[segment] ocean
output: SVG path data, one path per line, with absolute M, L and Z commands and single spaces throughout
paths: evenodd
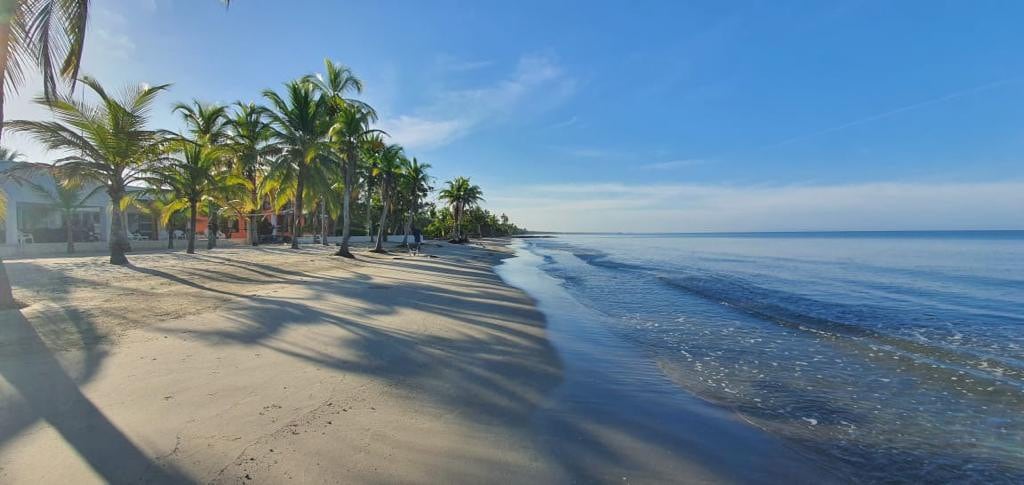
M 969 231 L 965 232 L 906 232 L 558 235 L 552 238 L 518 239 L 519 256 L 505 263 L 541 273 L 573 304 L 545 302 L 553 293 L 507 269 L 501 275 L 535 297 L 550 321 L 575 323 L 553 327 L 560 352 L 589 334 L 600 335 L 584 355 L 599 355 L 602 346 L 615 347 L 619 359 L 638 360 L 658 378 L 600 379 L 603 392 L 677 394 L 729 412 L 797 451 L 800 458 L 847 480 L 874 482 L 1024 482 L 1024 231 Z M 574 362 L 570 351 L 568 366 L 586 367 L 588 362 Z M 630 406 L 620 406 L 620 413 L 630 414 Z

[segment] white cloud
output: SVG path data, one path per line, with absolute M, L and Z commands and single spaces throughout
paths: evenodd
M 383 120 L 378 127 L 388 133 L 392 139 L 408 147 L 413 147 L 423 149 L 428 149 L 443 145 L 460 135 L 464 127 L 459 120 L 431 120 L 405 115 L 399 117 Z
M 514 72 L 507 78 L 488 86 L 472 89 L 446 91 L 436 94 L 433 101 L 426 106 L 413 112 L 384 118 L 379 124 L 391 134 L 394 141 L 412 149 L 436 148 L 452 142 L 485 124 L 507 120 L 513 115 L 520 115 L 533 110 L 545 110 L 565 99 L 574 92 L 575 84 L 551 58 L 540 56 L 527 56 L 520 59 Z
M 840 185 L 741 186 L 688 184 L 676 185 L 633 185 L 616 183 L 549 185 L 511 187 L 488 194 L 488 203 L 529 228 L 538 230 L 656 232 L 830 230 L 992 229 L 999 228 L 1024 228 L 1024 182 L 950 183 L 887 183 Z

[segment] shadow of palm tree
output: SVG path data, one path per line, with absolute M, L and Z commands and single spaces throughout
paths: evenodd
M 108 483 L 121 483 L 143 481 L 166 483 L 186 483 L 191 480 L 172 466 L 156 464 L 137 447 L 81 391 L 78 384 L 65 371 L 61 364 L 45 344 L 29 321 L 17 309 L 1 313 L 5 332 L 16 333 L 18 342 L 25 347 L 21 356 L 0 358 L 0 374 L 20 397 L 21 405 L 11 402 L 4 405 L 3 422 L 26 424 L 37 419 L 44 420 L 55 429 L 70 446 Z M 4 427 L 0 441 L 6 441 L 14 436 L 14 430 Z

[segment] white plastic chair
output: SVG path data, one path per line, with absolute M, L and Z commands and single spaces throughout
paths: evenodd
M 34 238 L 32 234 L 28 233 L 20 232 L 19 230 L 18 235 L 18 243 L 19 245 L 27 243 L 34 243 Z

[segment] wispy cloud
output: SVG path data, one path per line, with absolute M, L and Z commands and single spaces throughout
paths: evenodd
M 403 115 L 398 117 L 384 120 L 379 124 L 379 128 L 387 132 L 390 137 L 407 147 L 423 149 L 434 148 L 446 144 L 461 134 L 465 128 L 458 119 L 446 120 L 432 120 Z
M 656 170 L 671 170 L 705 164 L 708 160 L 698 159 L 681 159 L 679 160 L 673 160 L 642 165 L 641 168 Z
M 566 120 L 559 122 L 553 124 L 548 127 L 551 129 L 556 129 L 565 128 L 574 125 L 579 121 L 577 116 L 573 116 Z
M 445 145 L 488 123 L 504 121 L 515 115 L 522 115 L 533 110 L 544 110 L 556 105 L 574 92 L 575 82 L 552 58 L 544 56 L 526 56 L 521 58 L 511 75 L 490 85 L 472 89 L 454 90 L 437 93 L 431 103 L 413 112 L 386 118 L 379 124 L 391 134 L 394 140 L 410 148 L 430 149 Z
M 128 28 L 128 19 L 120 13 L 106 8 L 97 8 L 93 14 L 91 21 L 95 26 L 88 31 L 86 45 L 87 52 L 86 59 L 90 58 L 89 54 L 102 56 L 104 62 L 109 61 L 123 62 L 131 60 L 136 48 L 136 44 L 126 32 Z
M 489 194 L 488 201 L 531 229 L 575 231 L 707 231 L 967 229 L 1024 228 L 1019 214 L 1024 213 L 1024 181 L 1010 182 L 960 183 L 887 182 L 833 185 L 767 185 L 745 186 L 688 184 L 638 185 L 614 183 L 542 185 L 511 187 Z
M 990 90 L 1021 81 L 1020 78 L 1001 80 L 953 92 L 923 101 L 903 106 L 838 125 L 796 136 L 760 147 L 759 149 L 775 148 L 792 144 L 850 128 L 878 121 L 908 112 Z

